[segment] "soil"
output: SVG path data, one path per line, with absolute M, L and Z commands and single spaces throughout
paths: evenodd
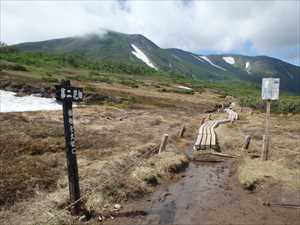
M 128 217 L 118 217 L 105 221 L 104 224 L 109 225 L 129 225 L 133 224 L 148 225 L 161 225 L 174 224 L 178 225 L 219 224 L 256 224 L 264 224 L 268 225 L 283 224 L 299 224 L 300 213 L 300 209 L 292 209 L 264 206 L 263 202 L 271 200 L 267 198 L 271 195 L 274 201 L 279 202 L 284 194 L 285 198 L 290 195 L 282 193 L 282 189 L 278 186 L 266 188 L 265 190 L 245 191 L 238 182 L 236 170 L 237 166 L 236 160 L 227 160 L 221 163 L 191 163 L 188 169 L 182 175 L 182 179 L 172 184 L 161 186 L 157 191 L 141 201 L 132 202 L 124 206 L 124 211 L 133 211 L 137 212 L 144 211 L 146 215 L 137 214 L 133 214 Z M 299 203 L 300 198 L 297 199 L 297 193 L 289 193 L 294 198 L 284 199 L 290 203 Z M 273 198 L 277 195 L 277 201 Z

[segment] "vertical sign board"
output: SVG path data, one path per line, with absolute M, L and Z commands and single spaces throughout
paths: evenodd
M 279 98 L 279 87 L 280 79 L 278 78 L 263 78 L 262 83 L 262 99 L 265 100 L 278 100 Z
M 78 170 L 76 153 L 75 138 L 75 132 L 73 120 L 73 116 L 72 103 L 74 102 L 78 102 L 82 101 L 83 97 L 83 92 L 81 88 L 71 87 L 70 81 L 65 81 L 63 80 L 60 85 L 56 85 L 56 97 L 57 101 L 62 101 L 63 105 L 64 129 L 66 145 L 66 150 L 68 173 L 69 187 L 70 199 L 72 206 L 72 214 L 78 215 L 80 211 L 80 201 L 79 203 L 80 196 L 80 192 Z
M 274 100 L 278 100 L 279 98 L 279 89 L 280 79 L 278 78 L 263 78 L 262 83 L 262 99 L 267 101 L 266 104 L 266 118 L 265 135 L 263 139 L 263 147 L 262 156 L 263 160 L 268 160 L 269 148 L 270 139 L 269 134 L 270 119 L 271 101 Z

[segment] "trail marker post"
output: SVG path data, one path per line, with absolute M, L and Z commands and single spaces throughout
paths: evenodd
M 274 100 L 278 100 L 279 98 L 279 89 L 280 79 L 278 78 L 263 78 L 262 81 L 262 99 L 267 101 L 266 102 L 266 117 L 265 130 L 265 134 L 263 140 L 262 160 L 268 160 L 269 156 L 270 138 L 269 129 L 270 125 L 270 121 L 271 101 Z
M 78 215 L 80 212 L 80 192 L 78 170 L 76 153 L 75 138 L 75 132 L 73 120 L 73 116 L 72 103 L 75 102 L 79 102 L 83 100 L 83 92 L 82 88 L 71 87 L 70 80 L 63 80 L 60 85 L 55 85 L 56 91 L 56 97 L 57 101 L 62 101 L 63 105 L 64 131 L 66 144 L 66 152 L 68 172 L 69 187 L 70 201 L 72 205 L 71 212 L 74 215 Z
M 168 138 L 168 134 L 164 134 L 162 137 L 161 144 L 160 145 L 158 154 L 159 154 L 164 151 L 166 150 L 167 142 Z

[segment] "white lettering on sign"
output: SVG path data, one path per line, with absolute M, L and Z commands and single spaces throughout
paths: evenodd
M 72 98 L 72 90 L 68 89 L 66 91 L 66 97 L 68 98 Z
M 70 143 L 72 154 L 76 154 L 75 139 L 75 132 L 73 120 L 73 114 L 72 110 L 68 110 L 69 119 L 68 123 L 69 121 L 70 131 Z
M 279 98 L 279 89 L 280 79 L 278 78 L 263 78 L 262 81 L 262 99 L 265 100 L 278 100 Z
M 78 97 L 79 99 L 83 99 L 83 92 L 81 91 L 79 91 Z
M 65 97 L 65 88 L 61 88 L 61 99 L 64 99 Z
M 83 94 L 81 90 L 76 90 L 76 88 L 73 92 L 73 98 L 75 101 L 80 100 L 83 98 Z
M 78 102 L 83 100 L 83 92 L 81 88 L 68 87 L 68 88 L 63 87 L 59 86 L 56 86 L 56 97 L 57 99 L 62 101 L 67 100 L 72 101 L 76 101 Z

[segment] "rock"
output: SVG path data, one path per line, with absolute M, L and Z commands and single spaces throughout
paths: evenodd
M 120 210 L 121 209 L 121 205 L 119 204 L 115 204 L 114 207 L 115 210 Z
M 98 218 L 98 220 L 102 222 L 105 218 L 103 218 L 105 217 L 100 215 Z
M 160 195 L 158 200 L 161 202 L 161 201 L 165 201 L 165 200 L 167 197 L 168 196 L 172 194 L 169 192 L 165 192 Z
M 87 216 L 85 215 L 83 215 L 79 217 L 79 221 L 82 222 L 88 221 L 87 220 Z

